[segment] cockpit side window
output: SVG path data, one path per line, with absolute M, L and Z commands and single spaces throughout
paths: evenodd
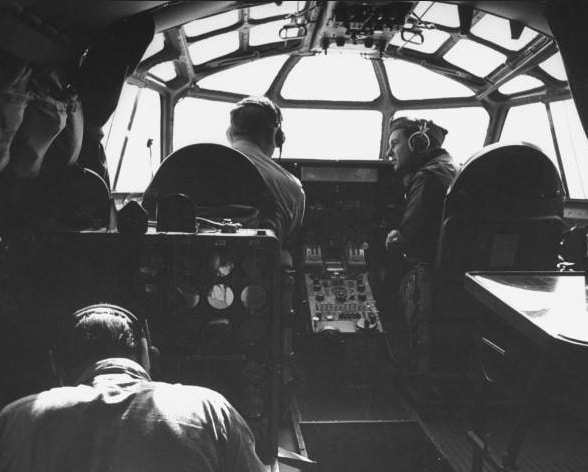
M 545 154 L 550 157 L 558 168 L 558 164 L 546 107 L 543 103 L 534 103 L 512 107 L 509 111 L 506 118 L 500 138 L 500 141 L 525 141 L 540 147 Z
M 563 169 L 565 173 L 568 189 L 568 196 L 573 199 L 588 199 L 588 158 L 588 142 L 573 100 L 569 99 L 554 102 L 550 104 L 553 121 L 557 142 L 562 158 Z
M 146 188 L 158 166 L 160 162 L 160 95 L 154 90 L 135 86 L 127 83 L 123 88 L 116 111 L 111 118 L 103 128 L 104 136 L 102 141 L 107 158 L 107 163 L 112 184 L 112 190 L 120 192 L 141 192 Z

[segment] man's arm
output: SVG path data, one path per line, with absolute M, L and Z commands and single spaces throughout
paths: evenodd
M 441 216 L 445 191 L 433 175 L 426 172 L 417 172 L 412 181 L 407 193 L 406 204 L 401 221 L 398 227 L 389 233 L 386 242 L 387 247 L 397 243 L 404 249 L 408 251 L 412 248 L 426 245 L 430 238 L 434 238 L 435 234 L 430 234 L 432 229 Z
M 226 468 L 224 472 L 265 472 L 266 468 L 257 455 L 255 448 L 255 442 L 253 434 L 246 422 L 236 410 L 227 401 L 226 406 L 226 423 L 227 441 L 228 441 L 225 460 Z

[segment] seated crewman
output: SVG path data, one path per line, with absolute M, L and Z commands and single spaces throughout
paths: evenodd
M 152 381 L 149 374 L 152 357 L 157 351 L 148 344 L 148 336 L 139 320 L 127 310 L 117 306 L 102 304 L 87 307 L 75 313 L 62 330 L 54 351 L 56 373 L 64 386 L 26 397 L 12 403 L 0 412 L 0 470 L 4 472 L 19 471 L 163 471 L 195 470 L 212 472 L 229 471 L 265 471 L 264 466 L 255 454 L 253 434 L 242 418 L 222 395 L 205 388 Z
M 289 238 L 301 224 L 303 219 L 305 204 L 305 195 L 299 180 L 273 160 L 272 156 L 277 146 L 280 151 L 285 140 L 285 136 L 281 127 L 282 117 L 279 107 L 266 97 L 247 97 L 237 103 L 230 112 L 230 124 L 226 134 L 230 146 L 247 156 L 259 171 L 275 202 L 274 215 L 266 215 L 265 221 L 276 233 L 280 241 Z
M 388 157 L 393 161 L 394 169 L 402 179 L 405 192 L 404 206 L 399 226 L 390 231 L 386 239 L 387 250 L 401 250 L 407 262 L 407 270 L 400 283 L 400 307 L 407 320 L 410 333 L 410 343 L 416 356 L 417 370 L 424 371 L 429 367 L 429 356 L 432 285 L 431 284 L 432 266 L 435 256 L 444 201 L 448 188 L 456 175 L 457 169 L 452 158 L 441 146 L 448 131 L 431 121 L 400 118 L 392 121 L 389 140 Z

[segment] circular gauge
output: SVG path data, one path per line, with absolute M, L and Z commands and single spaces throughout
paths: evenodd
M 185 280 L 176 287 L 176 291 L 180 297 L 183 303 L 183 305 L 189 309 L 195 308 L 198 304 L 200 300 L 200 295 L 199 291 L 193 282 L 188 281 L 190 280 Z
M 267 267 L 266 262 L 259 253 L 250 253 L 245 256 L 242 263 L 242 267 L 244 272 L 251 278 L 256 279 L 261 277 L 267 271 Z
M 234 262 L 227 252 L 222 252 L 218 251 L 211 254 L 208 260 L 208 266 L 213 273 L 218 277 L 226 277 L 231 274 L 234 268 Z
M 241 407 L 241 411 L 246 418 L 251 419 L 258 419 L 262 417 L 264 412 L 264 402 L 261 396 L 257 394 L 251 393 L 244 396 L 239 403 Z
M 207 299 L 208 297 L 208 303 L 214 308 L 219 310 L 223 310 L 231 306 L 234 300 L 234 294 L 231 288 L 224 284 L 215 284 L 209 289 Z
M 264 339 L 266 332 L 266 327 L 264 322 L 260 318 L 256 317 L 249 317 L 242 322 L 240 326 L 240 339 L 243 344 L 254 344 Z
M 241 301 L 243 305 L 247 310 L 251 312 L 255 312 L 259 310 L 264 307 L 267 301 L 267 294 L 265 289 L 257 285 L 250 285 L 245 287 L 241 293 Z

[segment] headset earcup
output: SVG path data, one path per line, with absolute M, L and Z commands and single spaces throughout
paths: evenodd
M 427 152 L 430 146 L 430 139 L 427 134 L 421 131 L 417 131 L 410 136 L 408 142 L 409 147 L 411 151 L 415 153 L 420 154 Z
M 275 134 L 275 139 L 274 137 L 276 147 L 281 148 L 285 141 L 285 134 L 283 131 L 281 127 L 278 127 Z

